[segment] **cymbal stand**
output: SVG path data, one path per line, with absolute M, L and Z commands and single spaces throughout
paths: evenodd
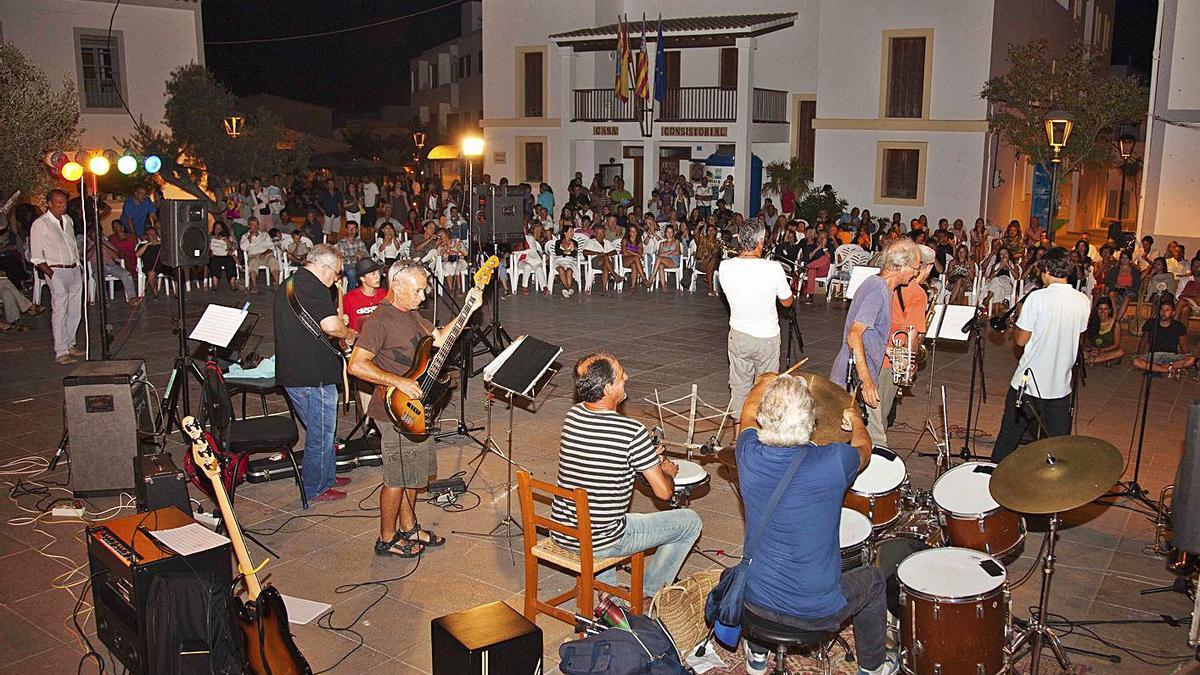
M 986 322 L 986 315 L 983 307 L 977 307 L 975 317 L 970 324 L 970 337 L 972 348 L 972 365 L 967 406 L 967 412 L 963 445 L 960 451 L 960 458 L 969 461 L 976 458 L 972 451 L 972 426 L 974 421 L 976 385 L 977 377 L 980 385 L 981 405 L 987 402 L 986 379 L 983 366 L 984 360 L 984 349 L 981 324 Z
M 1155 353 L 1153 347 L 1160 321 L 1160 312 L 1156 312 L 1152 317 L 1153 321 L 1147 344 L 1150 350 L 1145 359 L 1150 367 L 1144 374 L 1144 386 L 1141 393 L 1141 408 L 1138 429 L 1138 441 L 1134 464 L 1134 472 L 1131 480 L 1116 483 L 1120 491 L 1103 495 L 1103 497 L 1127 497 L 1149 508 L 1157 514 L 1160 506 L 1149 497 L 1147 490 L 1139 482 L 1141 464 L 1144 445 L 1144 437 L 1153 382 L 1155 375 L 1153 368 Z
M 804 354 L 804 345 L 803 336 L 797 321 L 796 312 L 796 302 L 794 296 L 791 305 L 785 310 L 788 328 L 787 333 L 787 344 L 785 362 L 785 369 L 790 368 L 793 363 L 793 341 L 797 344 L 799 354 Z
M 1014 661 L 1019 650 L 1029 643 L 1031 656 L 1030 675 L 1037 675 L 1040 671 L 1040 660 L 1043 643 L 1048 643 L 1063 670 L 1072 672 L 1073 668 L 1065 649 L 1058 637 L 1046 624 L 1050 590 L 1054 570 L 1055 556 L 1055 545 L 1061 520 L 1058 513 L 1051 513 L 1049 520 L 1046 553 L 1043 559 L 1042 577 L 1038 607 L 1027 625 L 1013 640 L 1010 651 Z

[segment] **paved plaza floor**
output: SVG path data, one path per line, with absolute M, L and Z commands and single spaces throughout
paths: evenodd
M 332 625 L 345 626 L 360 618 L 350 631 L 332 632 L 313 625 L 293 626 L 297 642 L 315 671 L 415 673 L 430 671 L 429 620 L 498 599 L 520 608 L 524 582 L 519 537 L 508 543 L 454 532 L 487 532 L 506 514 L 505 462 L 489 455 L 470 486 L 479 505 L 457 512 L 420 505 L 421 523 L 449 538 L 446 547 L 429 551 L 418 563 L 376 557 L 378 467 L 353 470 L 349 499 L 302 512 L 291 480 L 242 486 L 237 497 L 238 519 L 281 556 L 266 565 L 266 578 L 285 593 L 333 603 Z M 677 399 L 696 385 L 701 399 L 721 407 L 727 402 L 726 309 L 722 300 L 703 293 L 637 293 L 615 297 L 516 296 L 502 301 L 503 324 L 511 335 L 529 334 L 563 347 L 562 371 L 542 393 L 534 410 L 516 409 L 513 430 L 514 459 L 539 478 L 553 481 L 560 425 L 572 401 L 570 366 L 581 356 L 600 349 L 618 356 L 630 375 L 624 412 L 653 425 L 658 419 L 645 398 Z M 1171 592 L 1142 595 L 1142 591 L 1173 582 L 1164 560 L 1149 553 L 1155 541 L 1155 524 L 1138 505 L 1119 499 L 1117 506 L 1088 506 L 1066 514 L 1050 607 L 1057 616 L 1096 622 L 1065 637 L 1067 646 L 1120 655 L 1120 663 L 1075 653 L 1072 658 L 1095 673 L 1174 673 L 1169 662 L 1187 656 L 1188 597 Z M 74 673 L 83 651 L 70 619 L 87 570 L 81 524 L 22 523 L 38 496 L 0 500 L 0 673 Z M 16 483 L 20 457 L 52 455 L 62 433 L 63 378 L 72 369 L 53 364 L 48 313 L 33 320 L 33 331 L 0 340 L 0 458 L 5 482 Z M 931 487 L 933 440 L 920 432 L 928 418 L 942 434 L 940 396 L 925 393 L 930 380 L 945 387 L 953 449 L 961 448 L 971 370 L 970 354 L 961 343 L 942 345 L 918 377 L 915 394 L 902 398 L 890 439 L 917 487 Z M 1105 439 L 1129 455 L 1142 381 L 1125 360 L 1123 366 L 1090 369 L 1080 395 L 1078 433 Z M 1200 388 L 1195 382 L 1156 379 L 1153 386 L 1139 478 L 1154 498 L 1172 480 L 1181 453 L 1188 405 Z M 701 460 L 713 481 L 692 503 L 705 522 L 698 548 L 727 565 L 740 550 L 743 528 L 732 455 L 728 450 Z M 127 306 L 116 302 L 110 319 L 123 341 L 118 358 L 145 358 L 152 382 L 163 388 L 177 347 L 171 331 L 174 299 L 148 301 L 130 322 Z M 989 398 L 977 408 L 978 452 L 988 455 L 1016 358 L 1010 338 L 994 335 L 985 340 L 984 374 Z M 844 308 L 819 303 L 797 309 L 808 370 L 826 375 L 840 343 Z M 189 296 L 189 321 L 210 301 L 240 305 L 247 297 L 262 315 L 263 352 L 272 353 L 270 296 L 203 293 Z M 453 438 L 438 450 L 439 477 L 470 469 L 478 446 Z M 1008 579 L 1015 582 L 1034 566 L 1045 522 L 1031 518 L 1024 553 L 1008 565 Z M 557 672 L 557 646 L 570 635 L 568 626 L 542 616 L 546 672 Z M 1012 592 L 1012 612 L 1024 616 L 1037 599 L 1037 576 Z M 485 417 L 482 383 L 476 378 L 469 387 L 465 418 L 480 425 Z M 542 567 L 542 596 L 567 588 L 568 578 Z M 509 414 L 497 403 L 491 431 L 503 444 Z M 638 491 L 632 509 L 646 512 L 667 507 Z M 718 564 L 694 552 L 686 563 L 685 574 Z M 686 431 L 678 423 L 666 426 L 667 439 L 682 440 Z M 86 615 L 83 626 L 101 653 L 93 619 Z M 355 423 L 351 413 L 339 419 L 339 436 Z M 65 466 L 39 480 L 66 480 Z M 183 450 L 176 434 L 169 446 L 178 461 Z M 1153 666 L 1096 639 L 1137 652 Z M 97 499 L 95 510 L 115 506 L 116 499 Z M 1155 622 L 1163 616 L 1186 619 L 1180 625 Z M 285 411 L 277 396 L 270 403 L 272 413 Z M 389 584 L 355 584 L 405 576 Z

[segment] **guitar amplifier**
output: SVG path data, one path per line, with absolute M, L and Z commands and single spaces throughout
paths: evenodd
M 86 530 L 87 548 L 97 633 L 101 641 L 129 672 L 138 675 L 158 675 L 151 667 L 151 649 L 158 646 L 147 644 L 147 601 L 152 582 L 161 575 L 184 575 L 216 579 L 225 589 L 232 585 L 230 543 L 184 557 L 159 547 L 147 532 L 181 527 L 196 521 L 176 508 L 164 508 L 110 520 Z M 179 621 L 190 619 L 204 625 L 205 617 L 180 617 Z
M 130 461 L 136 456 L 157 452 L 158 448 L 152 431 L 154 415 L 146 377 L 144 361 L 138 359 L 82 362 L 63 380 L 64 394 L 65 426 L 69 436 L 70 487 L 75 497 L 105 496 L 135 491 Z
M 491 673 L 502 673 L 506 675 L 539 675 L 543 672 L 542 663 L 543 637 L 541 629 L 505 603 L 499 601 L 434 619 L 431 623 L 432 669 L 436 675 L 487 675 Z
M 135 494 L 137 511 L 142 512 L 169 507 L 177 508 L 188 516 L 192 515 L 191 503 L 188 492 L 186 474 L 175 466 L 174 462 L 167 452 L 134 457 L 133 464 L 135 480 Z

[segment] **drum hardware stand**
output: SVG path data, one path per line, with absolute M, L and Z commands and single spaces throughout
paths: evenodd
M 972 348 L 972 369 L 970 379 L 967 413 L 965 425 L 964 443 L 960 451 L 960 457 L 966 461 L 972 461 L 978 457 L 972 452 L 972 425 L 974 421 L 974 408 L 977 376 L 980 385 L 981 405 L 987 402 L 986 378 L 983 366 L 984 354 L 984 348 L 982 336 L 981 322 L 987 319 L 983 307 L 977 305 L 975 317 L 964 327 L 968 330 Z
M 732 415 L 728 405 L 723 409 L 709 404 L 699 397 L 697 385 L 693 383 L 689 394 L 669 401 L 660 401 L 659 392 L 655 387 L 653 398 L 643 397 L 644 401 L 654 406 L 658 415 L 659 423 L 655 430 L 658 443 L 665 446 L 672 446 L 684 449 L 686 458 L 691 461 L 693 452 L 698 450 L 702 456 L 715 454 L 723 449 L 721 438 L 727 421 Z M 670 441 L 663 438 L 663 429 L 667 426 L 663 414 L 664 410 L 673 418 L 679 418 L 687 421 L 687 438 L 683 443 Z M 699 444 L 695 442 L 696 421 L 704 422 L 720 419 L 715 435 L 705 443 Z M 686 415 L 673 410 L 668 406 L 688 400 L 689 410 Z M 714 413 L 697 417 L 698 406 L 700 405 Z M 791 368 L 788 373 L 809 360 L 805 358 Z
M 535 404 L 537 395 L 536 388 L 539 382 L 547 382 L 557 371 L 550 366 L 561 353 L 562 349 L 522 335 L 492 361 L 484 372 L 485 390 L 489 384 L 492 390 L 487 391 L 487 436 L 479 453 L 469 463 L 479 461 L 467 482 L 468 489 L 490 452 L 506 460 L 507 470 L 505 485 L 506 512 L 504 517 L 487 533 L 454 530 L 452 533 L 485 538 L 501 538 L 507 541 L 511 560 L 515 566 L 515 555 L 512 544 L 512 537 L 523 534 L 523 529 L 512 513 L 513 465 L 524 471 L 530 470 L 513 461 L 512 443 L 515 407 L 513 398 L 520 397 Z M 509 414 L 506 436 L 507 454 L 500 450 L 491 434 L 492 408 L 497 389 L 507 399 Z
M 1031 661 L 1030 666 L 1030 675 L 1037 675 L 1040 671 L 1040 659 L 1043 643 L 1048 643 L 1060 665 L 1065 671 L 1072 671 L 1073 667 L 1057 635 L 1047 626 L 1046 621 L 1050 587 L 1054 571 L 1055 558 L 1054 554 L 1059 525 L 1061 521 L 1058 513 L 1051 513 L 1049 519 L 1049 531 L 1047 535 L 1047 549 L 1043 560 L 1042 579 L 1037 610 L 1031 617 L 1028 623 L 1014 639 L 1010 651 L 1014 657 L 1023 646 L 1030 644 Z

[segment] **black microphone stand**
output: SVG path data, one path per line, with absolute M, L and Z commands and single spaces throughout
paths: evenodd
M 986 378 L 983 366 L 984 354 L 984 347 L 982 337 L 981 320 L 985 315 L 982 307 L 976 307 L 976 313 L 972 320 L 964 327 L 970 334 L 969 339 L 972 344 L 972 368 L 970 378 L 969 392 L 964 435 L 964 444 L 960 451 L 960 457 L 968 462 L 977 458 L 971 449 L 974 414 L 974 409 L 977 377 L 980 385 L 981 405 L 987 402 Z
M 1145 383 L 1141 393 L 1141 406 L 1137 446 L 1134 464 L 1134 473 L 1131 480 L 1118 482 L 1119 491 L 1106 493 L 1102 498 L 1113 497 L 1126 497 L 1146 506 L 1158 514 L 1159 508 L 1157 503 L 1151 500 L 1146 489 L 1140 484 L 1139 480 L 1144 444 L 1144 438 L 1149 404 L 1154 376 L 1155 339 L 1161 323 L 1161 306 L 1155 313 L 1150 332 L 1148 334 L 1148 352 L 1146 357 L 1148 368 L 1144 375 Z

